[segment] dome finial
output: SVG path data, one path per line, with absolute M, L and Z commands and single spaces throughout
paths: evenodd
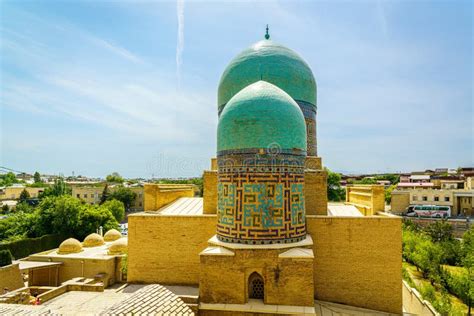
M 269 28 L 267 23 L 266 28 L 266 30 L 265 39 L 267 39 L 267 41 L 270 37 L 269 32 Z

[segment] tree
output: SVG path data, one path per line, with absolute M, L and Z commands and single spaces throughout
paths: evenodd
M 125 209 L 124 205 L 121 201 L 114 199 L 107 201 L 100 206 L 103 207 L 103 208 L 109 210 L 117 221 L 117 222 L 121 222 L 123 219 L 125 215 Z
M 37 171 L 34 173 L 34 182 L 37 183 L 38 183 L 42 182 L 41 179 L 40 173 Z
M 439 245 L 434 243 L 429 240 L 424 240 L 415 245 L 415 252 L 413 255 L 413 259 L 416 266 L 422 271 L 423 277 L 429 279 L 433 286 L 435 282 L 439 282 L 440 270 L 440 266 L 442 255 L 442 251 Z
M 1 176 L 0 181 L 0 186 L 10 186 L 13 184 L 18 182 L 14 173 L 13 172 L 9 172 L 6 174 Z
M 67 195 L 63 195 L 59 196 L 49 196 L 43 199 L 39 205 L 38 210 L 39 217 L 37 225 L 38 227 L 38 231 L 42 234 L 58 233 L 66 235 L 76 235 L 80 219 L 80 215 L 84 210 L 85 205 L 78 199 Z
M 345 199 L 345 190 L 341 187 L 340 183 L 341 179 L 341 175 L 338 173 L 333 172 L 327 168 L 325 168 L 328 174 L 327 181 L 327 190 L 328 200 L 333 201 L 340 201 Z
M 45 188 L 45 190 L 38 195 L 41 199 L 45 197 L 52 196 L 70 195 L 72 191 L 71 187 L 69 186 L 65 183 L 63 178 L 59 178 L 55 180 L 53 185 L 49 187 Z
M 9 206 L 6 204 L 5 203 L 2 207 L 2 212 L 3 214 L 7 214 L 9 211 Z
M 102 193 L 100 203 L 98 204 L 103 204 L 104 202 L 108 200 L 109 196 L 109 193 L 108 184 L 106 183 Z
M 436 221 L 436 222 L 429 224 L 425 229 L 426 232 L 431 238 L 434 242 L 442 242 L 449 241 L 453 240 L 453 229 L 451 225 L 446 221 Z
M 30 194 L 29 193 L 26 189 L 26 187 L 20 194 L 19 200 L 20 204 L 21 202 L 25 202 L 30 198 Z
M 471 228 L 463 234 L 462 244 L 463 258 L 463 266 L 467 268 L 472 268 L 474 271 L 474 226 L 471 226 Z
M 91 233 L 94 233 L 101 225 L 104 231 L 107 231 L 111 229 L 117 229 L 118 223 L 110 211 L 102 206 L 92 205 L 85 205 L 85 206 L 79 216 L 80 219 L 77 226 L 74 234 L 77 238 L 82 239 Z
M 369 178 L 367 177 L 360 180 L 354 182 L 357 184 L 364 184 L 368 185 L 377 184 L 377 180 L 373 178 Z
M 136 197 L 136 193 L 131 190 L 131 189 L 120 186 L 109 195 L 109 200 L 115 199 L 122 202 L 124 204 L 126 211 L 129 211 L 132 204 Z
M 392 191 L 398 186 L 394 185 L 391 185 L 390 187 L 385 190 L 385 202 L 386 204 L 390 204 L 391 203 L 391 199 Z
M 106 180 L 107 182 L 118 183 L 123 183 L 124 180 L 119 173 L 115 172 L 114 172 L 111 174 L 107 175 Z

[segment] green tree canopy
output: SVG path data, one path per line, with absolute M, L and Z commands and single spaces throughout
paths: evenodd
M 110 193 L 108 188 L 108 184 L 106 183 L 101 196 L 100 203 L 98 204 L 102 204 L 109 199 L 109 197 Z
M 366 177 L 361 180 L 354 181 L 355 184 L 363 184 L 368 185 L 377 184 L 377 180 L 374 178 L 370 178 Z
M 80 200 L 68 195 L 62 195 L 60 196 L 48 196 L 42 199 L 41 203 L 39 204 L 38 211 L 39 216 L 38 221 L 38 230 L 41 235 L 47 234 L 53 232 L 68 235 L 76 233 L 80 218 L 80 214 L 85 206 Z
M 71 187 L 69 186 L 65 183 L 63 178 L 59 178 L 55 180 L 53 185 L 49 187 L 46 187 L 44 191 L 40 193 L 39 197 L 42 198 L 50 196 L 55 196 L 70 195 L 72 191 Z
M 341 174 L 333 172 L 327 168 L 324 169 L 328 172 L 327 181 L 327 190 L 328 200 L 331 201 L 338 201 L 345 200 L 345 191 L 341 186 L 340 184 L 341 180 Z
M 117 221 L 117 222 L 121 222 L 124 218 L 125 214 L 125 209 L 124 205 L 121 201 L 114 199 L 107 201 L 100 206 L 103 208 L 109 210 Z
M 0 176 L 0 186 L 10 186 L 15 183 L 17 183 L 19 182 L 13 172 L 8 172 L 7 174 L 1 175 Z
M 386 204 L 390 204 L 391 202 L 392 191 L 395 189 L 396 189 L 397 185 L 395 184 L 391 185 L 390 187 L 385 190 L 385 200 Z
M 126 188 L 122 186 L 120 186 L 115 189 L 109 196 L 109 200 L 115 199 L 122 202 L 124 205 L 126 210 L 129 211 L 132 204 L 136 197 L 136 193 L 131 190 L 130 188 Z
M 26 189 L 26 187 L 20 194 L 19 200 L 20 204 L 21 202 L 25 202 L 30 198 L 30 194 L 29 193 Z
M 425 229 L 426 232 L 431 238 L 434 242 L 443 242 L 453 240 L 454 236 L 453 233 L 453 229 L 451 225 L 446 221 L 436 221 L 436 222 L 429 224 Z
M 40 173 L 37 171 L 34 173 L 34 182 L 37 183 L 38 183 L 42 182 L 41 179 Z
M 118 223 L 110 211 L 110 210 L 102 206 L 92 205 L 87 205 L 87 207 L 84 207 L 79 215 L 79 220 L 78 224 L 75 229 L 75 234 L 76 238 L 82 239 L 91 233 L 94 233 L 101 225 L 104 231 L 107 231 L 111 229 L 117 229 Z
M 107 175 L 106 180 L 107 182 L 116 183 L 123 183 L 124 181 L 124 180 L 120 174 L 116 172 L 112 172 L 114 173 Z

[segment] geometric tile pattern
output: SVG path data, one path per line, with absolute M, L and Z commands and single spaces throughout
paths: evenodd
M 262 244 L 295 242 L 303 239 L 306 235 L 306 226 L 304 200 L 304 156 L 297 157 L 292 156 L 293 165 L 275 164 L 255 164 L 251 167 L 243 166 L 243 161 L 249 161 L 235 156 L 231 157 L 234 163 L 228 164 L 229 157 L 223 156 L 218 156 L 219 171 L 218 186 L 218 200 L 217 213 L 218 217 L 217 232 L 217 237 L 220 241 L 249 244 Z M 288 161 L 283 155 L 279 154 L 275 161 Z
M 316 123 L 316 110 L 315 106 L 310 104 L 310 103 L 298 100 L 295 100 L 299 106 L 303 113 L 305 119 L 307 132 L 307 156 L 317 156 L 317 146 Z

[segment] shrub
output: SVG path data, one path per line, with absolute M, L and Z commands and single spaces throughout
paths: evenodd
M 57 248 L 61 242 L 65 239 L 65 237 L 57 234 L 53 234 L 49 235 L 45 235 L 41 237 L 33 238 L 25 238 L 18 240 L 6 243 L 0 243 L 0 251 L 4 250 L 8 250 L 12 254 L 14 258 L 18 259 L 26 257 L 32 254 L 55 248 Z
M 0 250 L 0 267 L 6 266 L 11 264 L 12 262 L 12 257 L 11 252 L 7 249 L 5 250 Z
M 428 301 L 433 302 L 436 298 L 435 290 L 433 286 L 429 284 L 426 285 L 421 287 L 420 293 L 424 299 Z
M 407 283 L 411 288 L 415 288 L 416 286 L 411 277 L 407 269 L 403 265 L 402 270 L 402 277 Z
M 452 306 L 451 301 L 446 291 L 443 291 L 440 297 L 432 301 L 433 307 L 442 315 L 452 315 Z

